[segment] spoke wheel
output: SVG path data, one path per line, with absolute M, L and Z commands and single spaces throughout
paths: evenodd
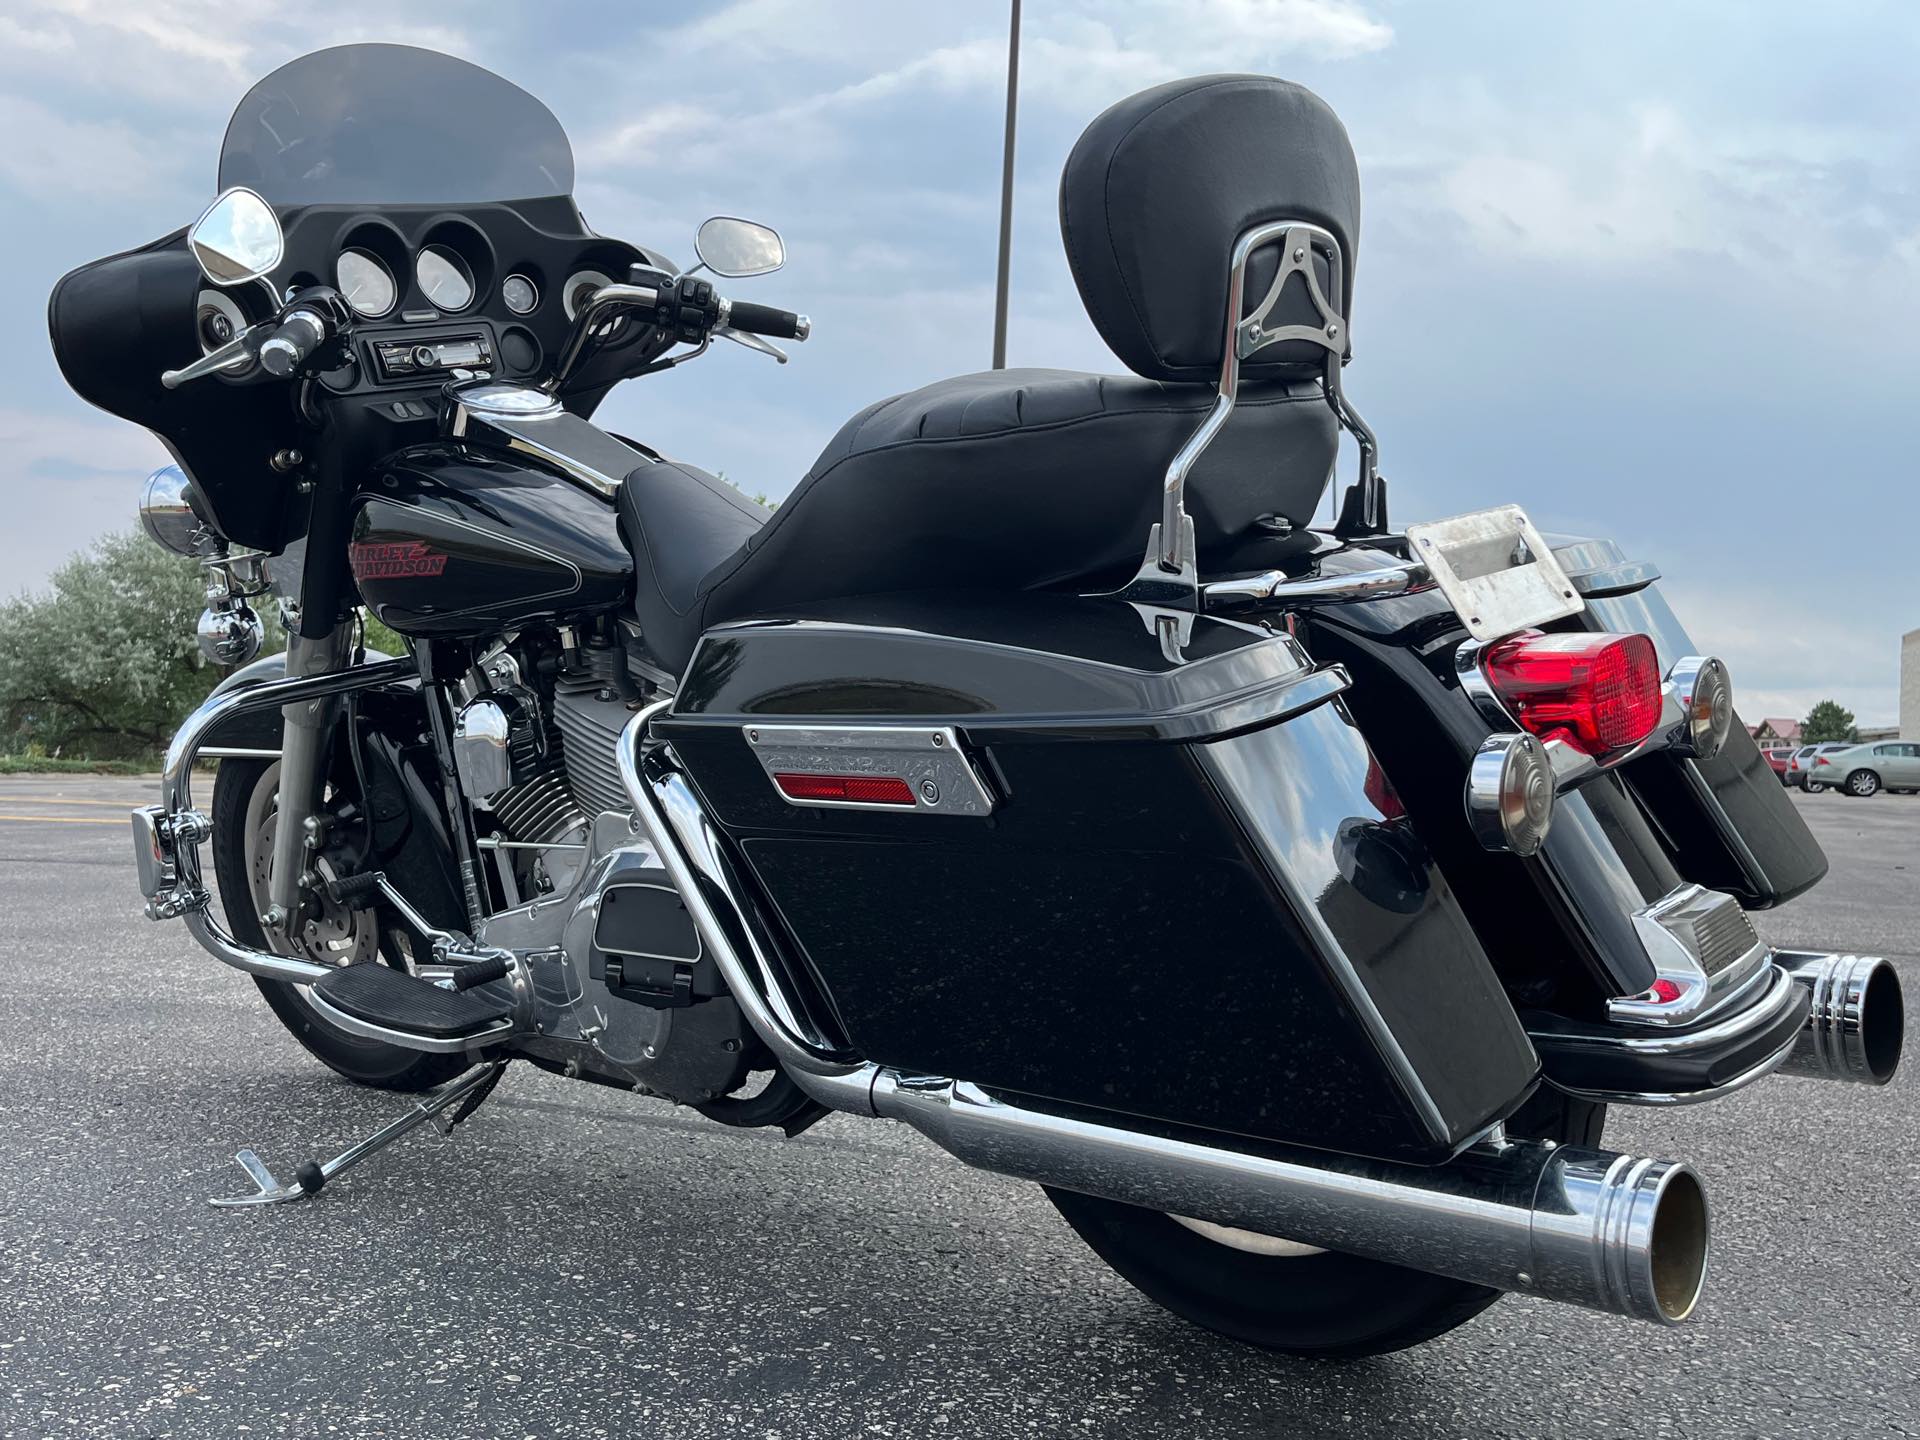
M 1858 770 L 1849 775 L 1846 782 L 1846 789 L 1850 795 L 1863 798 L 1873 796 L 1881 787 L 1880 778 L 1871 770 Z
M 266 933 L 259 917 L 267 909 L 274 835 L 278 826 L 278 762 L 227 759 L 220 762 L 213 789 L 212 821 L 215 870 L 230 932 L 242 945 L 330 965 L 384 963 L 407 969 L 405 951 L 391 938 L 383 945 L 375 910 L 354 910 L 324 902 L 293 940 Z M 465 1056 L 428 1054 L 350 1034 L 319 1015 L 303 985 L 254 977 L 273 1012 L 308 1051 L 342 1075 L 363 1085 L 411 1092 L 432 1089 L 469 1067 Z

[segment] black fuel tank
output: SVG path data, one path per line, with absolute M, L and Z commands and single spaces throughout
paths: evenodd
M 631 592 L 632 560 L 618 532 L 614 506 L 562 476 L 517 457 L 451 442 L 434 442 L 395 452 L 376 467 L 374 482 L 356 501 L 348 559 L 362 599 L 380 620 L 403 634 L 444 636 L 479 634 L 538 620 L 605 609 L 623 603 Z

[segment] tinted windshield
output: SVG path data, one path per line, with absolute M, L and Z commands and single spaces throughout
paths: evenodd
M 302 57 L 269 74 L 244 96 L 230 123 L 220 157 L 218 187 L 249 186 L 280 208 L 320 203 L 371 204 L 454 204 L 531 199 L 572 193 L 574 161 L 566 134 L 550 110 L 528 93 L 485 69 L 437 52 L 399 45 L 366 44 L 331 48 Z

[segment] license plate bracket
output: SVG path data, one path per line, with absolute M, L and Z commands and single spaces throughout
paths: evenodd
M 1545 540 L 1520 507 L 1507 505 L 1407 527 L 1412 556 L 1426 565 L 1434 581 L 1475 640 L 1486 642 L 1583 611 L 1585 604 Z

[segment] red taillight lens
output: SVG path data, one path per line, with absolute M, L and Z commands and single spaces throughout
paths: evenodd
M 774 776 L 775 782 L 784 795 L 795 800 L 863 804 L 892 805 L 911 807 L 916 803 L 912 789 L 904 778 L 886 776 L 795 773 L 779 773 Z
M 1831 764 L 1830 760 L 1824 756 L 1817 756 L 1812 763 L 1816 766 L 1827 766 Z
M 1661 684 L 1655 647 L 1645 635 L 1581 634 L 1545 634 L 1534 632 L 1499 642 L 1488 650 L 1483 661 L 1486 678 L 1522 727 L 1545 740 L 1559 735 L 1584 753 L 1598 757 L 1638 744 L 1654 730 L 1662 710 Z

